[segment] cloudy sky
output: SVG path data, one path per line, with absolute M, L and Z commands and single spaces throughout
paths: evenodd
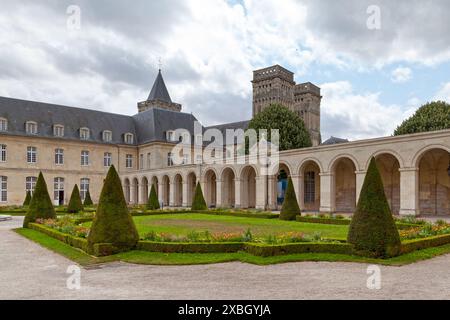
M 163 1 L 75 0 L 19 1 L 0 0 L 0 95 L 127 114 L 136 114 L 136 102 L 147 98 L 158 69 L 158 59 L 162 59 L 163 74 L 173 100 L 182 104 L 184 112 L 191 112 L 205 125 L 243 120 L 251 118 L 251 70 L 279 63 L 294 72 L 297 82 L 310 81 L 322 87 L 322 135 L 325 139 L 332 135 L 354 140 L 391 134 L 395 126 L 422 104 L 435 98 L 450 101 L 450 18 L 450 1 L 412 0 L 397 1 L 357 0 L 282 0 L 167 0 Z

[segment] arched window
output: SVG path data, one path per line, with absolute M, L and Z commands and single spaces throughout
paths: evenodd
M 126 144 L 133 144 L 134 142 L 134 135 L 131 133 L 126 133 L 124 136 L 124 140 Z

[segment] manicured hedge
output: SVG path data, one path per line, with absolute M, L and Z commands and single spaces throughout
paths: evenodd
M 275 219 L 279 217 L 279 214 L 275 213 L 268 213 L 270 212 L 264 213 L 257 213 L 243 212 L 223 211 L 199 211 L 199 213 L 201 213 L 213 215 L 230 216 L 241 217 L 254 218 Z
M 401 254 L 403 254 L 411 252 L 416 250 L 427 249 L 425 248 L 435 247 L 443 245 L 450 243 L 450 234 L 447 234 L 443 235 L 439 235 L 425 238 L 408 240 L 403 241 L 401 247 Z
M 318 218 L 303 216 L 297 216 L 295 220 L 299 222 L 312 223 L 326 224 L 335 225 L 349 225 L 351 221 L 350 219 L 344 219 L 330 218 L 326 218 L 316 217 Z
M 245 245 L 244 243 L 234 242 L 208 243 L 186 243 L 164 242 L 139 241 L 137 245 L 138 250 L 155 252 L 174 253 L 225 253 L 236 252 L 244 249 Z
M 344 243 L 320 243 L 308 242 L 306 243 L 297 243 L 277 245 L 271 245 L 248 243 L 246 244 L 245 251 L 253 255 L 266 257 L 269 256 L 283 255 L 305 253 L 324 253 L 347 254 L 352 254 L 352 248 L 350 244 Z
M 193 212 L 189 209 L 182 209 L 178 210 L 155 210 L 135 211 L 131 211 L 131 215 L 134 216 L 149 216 L 153 215 L 172 214 L 178 214 L 187 213 L 191 213 Z
M 58 240 L 65 243 L 69 245 L 80 249 L 84 251 L 87 251 L 87 240 L 83 238 L 76 237 L 68 234 L 65 234 L 49 227 L 40 224 L 34 223 L 29 223 L 28 228 L 38 231 Z

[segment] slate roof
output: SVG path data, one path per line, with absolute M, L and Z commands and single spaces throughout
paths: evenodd
M 330 138 L 320 144 L 323 145 L 331 145 L 336 144 L 350 142 L 348 141 L 350 140 L 346 139 L 339 138 L 332 136 Z
M 150 93 L 147 100 L 160 100 L 165 102 L 172 103 L 172 101 L 169 94 L 166 86 L 163 79 L 162 74 L 160 69 L 156 78 Z

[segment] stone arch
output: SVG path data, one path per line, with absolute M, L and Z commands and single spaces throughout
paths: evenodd
M 162 195 L 161 199 L 163 203 L 164 206 L 169 206 L 170 202 L 170 179 L 168 175 L 164 175 L 161 180 L 162 186 Z
M 352 161 L 355 168 L 355 171 L 359 170 L 359 164 L 357 160 L 353 155 L 345 153 L 346 154 L 340 154 L 334 157 L 329 163 L 328 167 L 328 171 L 332 171 L 334 167 L 338 161 L 344 158 L 347 158 Z
M 310 159 L 306 159 L 300 164 L 298 173 L 301 178 L 300 184 L 301 182 L 300 190 L 302 190 L 300 197 L 300 206 L 302 210 L 309 211 L 320 211 L 320 174 L 322 171 L 320 164 L 320 162 L 313 158 L 308 158 Z
M 135 176 L 132 180 L 132 198 L 131 200 L 132 204 L 138 204 L 139 202 L 139 182 L 137 178 Z
M 303 169 L 302 167 L 307 163 L 312 162 L 316 164 L 320 171 L 321 172 L 323 172 L 323 166 L 322 164 L 317 158 L 313 157 L 310 157 L 303 159 L 298 166 L 296 172 L 301 175 L 301 173 Z
M 222 207 L 234 207 L 235 205 L 235 183 L 236 175 L 235 170 L 231 167 L 225 167 L 221 172 L 221 189 L 222 187 L 221 193 Z
M 203 181 L 204 179 L 204 190 L 205 200 L 208 207 L 214 207 L 216 206 L 217 194 L 217 175 L 215 170 L 210 168 L 211 169 L 209 169 L 205 171 Z
M 432 144 L 434 145 L 429 145 L 420 149 L 420 150 L 416 152 L 412 160 L 412 166 L 416 168 L 417 169 L 419 169 L 419 163 L 424 154 L 428 151 L 434 149 L 441 149 L 447 151 L 449 154 L 450 152 L 450 148 L 447 146 L 439 144 Z
M 159 195 L 159 180 L 157 176 L 153 176 L 151 179 L 151 186 L 154 186 L 155 188 L 155 190 L 158 197 Z M 159 200 L 159 197 L 158 198 Z
M 398 158 L 394 153 L 390 152 L 378 152 L 372 156 L 374 156 L 381 176 L 385 192 L 386 198 L 390 206 L 392 214 L 398 214 L 400 209 L 400 173 L 401 163 Z
M 197 182 L 197 177 L 195 172 L 192 171 L 188 173 L 186 177 L 187 189 L 187 197 L 186 202 L 188 206 L 191 206 Z
M 140 202 L 145 203 L 146 203 L 148 199 L 149 195 L 149 185 L 147 177 L 143 176 L 141 180 L 142 192 L 141 197 L 142 201 Z
M 294 173 L 288 163 L 283 161 L 278 164 L 278 170 L 275 174 L 273 179 L 271 179 L 272 183 L 274 184 L 270 190 L 273 190 L 275 193 L 272 199 L 276 200 L 275 207 L 281 207 L 284 200 L 284 196 L 287 186 L 288 177 L 289 177 Z
M 183 190 L 182 192 L 183 182 L 182 175 L 179 173 L 177 173 L 173 178 L 174 197 L 173 201 L 173 205 L 177 207 L 181 207 L 183 203 Z
M 131 187 L 130 180 L 127 178 L 125 178 L 124 181 L 124 193 L 125 199 L 127 204 L 129 204 L 131 200 Z
M 257 172 L 253 166 L 249 165 L 243 167 L 241 171 L 240 178 L 241 194 L 241 208 L 256 208 L 256 180 Z
M 398 163 L 400 168 L 402 168 L 405 166 L 404 161 L 400 154 L 397 152 L 393 150 L 387 149 L 382 149 L 373 153 L 367 160 L 365 166 L 365 168 L 366 172 L 368 168 L 371 160 L 373 156 L 374 157 L 376 158 L 380 155 L 389 155 L 393 157 L 397 160 Z
M 336 158 L 332 163 L 331 170 L 333 178 L 334 195 L 333 202 L 334 211 L 338 212 L 353 213 L 356 206 L 356 172 L 357 168 L 353 159 L 346 156 L 347 155 L 343 155 Z

